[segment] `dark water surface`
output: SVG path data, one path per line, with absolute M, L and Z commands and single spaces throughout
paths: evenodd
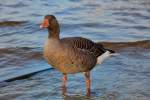
M 0 100 L 64 100 L 62 99 L 69 100 L 150 100 L 150 29 L 150 0 L 0 0 Z M 116 50 L 119 54 L 110 58 L 101 65 L 97 65 L 92 72 L 92 95 L 89 99 L 85 95 L 85 86 L 84 77 L 81 73 L 73 75 L 69 75 L 68 87 L 68 91 L 70 95 L 65 98 L 61 96 L 61 74 L 57 71 L 51 68 L 45 61 L 42 56 L 43 45 L 45 40 L 47 37 L 47 30 L 40 30 L 39 25 L 45 14 L 55 14 L 59 21 L 61 28 L 61 37 L 78 36 L 85 37 L 104 44 L 107 47 Z M 45 71 L 40 70 L 50 69 Z

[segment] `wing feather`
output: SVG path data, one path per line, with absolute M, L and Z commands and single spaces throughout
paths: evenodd
M 103 45 L 95 43 L 92 41 L 88 39 L 80 37 L 71 37 L 69 38 L 63 38 L 62 37 L 61 42 L 67 44 L 72 47 L 74 48 L 78 48 L 81 49 L 86 50 L 91 53 L 95 56 L 97 57 L 104 53 L 105 51 L 106 53 L 105 47 L 104 49 Z

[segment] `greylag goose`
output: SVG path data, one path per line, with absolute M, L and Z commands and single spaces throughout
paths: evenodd
M 67 90 L 66 86 L 67 80 L 67 74 L 71 74 L 75 73 L 84 72 L 85 77 L 86 81 L 86 95 L 89 96 L 90 96 L 90 83 L 91 85 L 90 76 L 90 70 L 93 69 L 97 62 L 101 63 L 105 58 L 109 57 L 110 54 L 115 52 L 113 50 L 105 49 L 102 44 L 98 44 L 88 39 L 80 37 L 72 37 L 64 38 L 60 39 L 59 35 L 60 33 L 60 29 L 59 24 L 55 16 L 53 15 L 46 15 L 44 18 L 43 22 L 41 23 L 40 28 L 47 28 L 48 30 L 48 38 L 44 46 L 44 57 L 50 65 L 62 73 L 63 75 L 62 82 L 63 80 L 62 89 L 62 94 L 65 95 L 66 95 Z

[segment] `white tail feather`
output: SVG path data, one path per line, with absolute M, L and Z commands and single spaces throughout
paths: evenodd
M 97 58 L 97 64 L 101 64 L 103 61 L 111 56 L 111 53 L 108 51 L 106 51 L 106 52 L 102 54 L 102 55 Z

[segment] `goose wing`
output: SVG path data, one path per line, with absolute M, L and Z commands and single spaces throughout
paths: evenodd
M 74 48 L 76 48 L 80 49 L 85 50 L 91 53 L 96 57 L 97 57 L 104 53 L 105 51 L 106 53 L 106 50 L 103 46 L 103 45 L 95 43 L 92 41 L 88 39 L 80 37 L 72 37 L 68 38 L 62 38 L 61 41 L 63 43 L 68 44 Z

